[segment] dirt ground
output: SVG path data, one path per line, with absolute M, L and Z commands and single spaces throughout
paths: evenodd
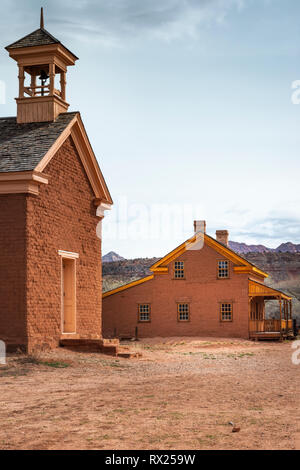
M 129 348 L 143 352 L 141 359 L 127 359 L 110 357 L 95 353 L 91 354 L 75 352 L 60 349 L 34 357 L 11 355 L 6 366 L 0 366 L 0 449 L 171 449 L 300 449 L 300 379 L 300 366 L 293 365 L 291 342 L 277 343 L 258 343 L 236 339 L 188 338 L 158 338 L 131 343 Z M 241 431 L 232 433 L 233 426 L 230 421 Z

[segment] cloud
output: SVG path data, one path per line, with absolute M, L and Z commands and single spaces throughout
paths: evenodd
M 121 44 L 124 37 L 135 39 L 141 37 L 147 37 L 165 41 L 171 41 L 186 37 L 195 38 L 201 29 L 213 24 L 223 24 L 231 9 L 241 10 L 244 6 L 244 0 L 163 0 L 116 0 L 112 1 L 102 0 L 66 0 L 62 2 L 58 0 L 52 0 L 46 3 L 45 12 L 46 29 L 54 30 L 56 24 L 62 28 L 64 34 L 84 40 L 90 40 L 113 44 Z M 31 0 L 20 4 L 19 0 L 4 0 L 4 5 L 1 23 L 4 28 L 8 21 L 11 26 L 10 12 L 17 11 L 23 18 L 22 24 L 29 24 L 28 19 L 35 20 L 39 12 L 40 0 Z M 18 21 L 14 12 L 14 22 Z
M 275 241 L 273 242 L 282 241 L 291 241 L 295 243 L 300 243 L 300 218 L 294 217 L 267 217 L 249 221 L 249 224 L 245 225 L 240 231 L 236 230 L 235 235 L 236 238 L 245 239 L 245 235 L 248 240 L 255 240 L 258 242 Z

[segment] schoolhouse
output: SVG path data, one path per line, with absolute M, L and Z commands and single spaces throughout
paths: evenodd
M 21 348 L 29 352 L 38 349 L 57 347 L 63 338 L 102 338 L 101 300 L 102 290 L 101 241 L 97 235 L 104 213 L 113 203 L 87 134 L 79 112 L 68 112 L 66 79 L 68 67 L 74 66 L 78 58 L 44 28 L 44 21 L 42 13 L 40 28 L 21 39 L 6 47 L 10 57 L 16 61 L 18 69 L 19 93 L 17 99 L 17 117 L 0 117 L 0 339 L 6 343 L 8 349 Z

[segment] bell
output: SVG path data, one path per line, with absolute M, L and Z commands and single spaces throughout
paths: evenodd
M 39 80 L 44 81 L 46 81 L 49 77 L 45 71 L 46 70 L 41 70 L 39 78 Z
M 49 77 L 45 71 L 46 70 L 41 70 L 41 74 L 40 75 L 39 80 L 41 80 L 41 96 L 44 96 L 44 88 L 45 84 Z

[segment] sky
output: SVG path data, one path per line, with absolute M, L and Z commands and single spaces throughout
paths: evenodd
M 285 241 L 300 243 L 300 198 L 299 183 L 300 157 L 300 56 L 300 1 L 293 0 L 67 0 L 63 2 L 56 0 L 2 0 L 0 22 L 0 82 L 5 85 L 5 104 L 0 104 L 0 116 L 15 116 L 18 84 L 16 63 L 8 57 L 4 47 L 39 27 L 39 9 L 44 6 L 45 28 L 81 59 L 69 69 L 67 79 L 67 98 L 71 110 L 80 110 L 92 145 L 114 201 L 112 211 L 107 211 L 103 224 L 103 253 L 114 251 L 127 258 L 161 256 L 192 235 L 194 220 L 206 220 L 208 233 L 214 237 L 216 229 L 229 229 L 231 240 L 274 247 Z

